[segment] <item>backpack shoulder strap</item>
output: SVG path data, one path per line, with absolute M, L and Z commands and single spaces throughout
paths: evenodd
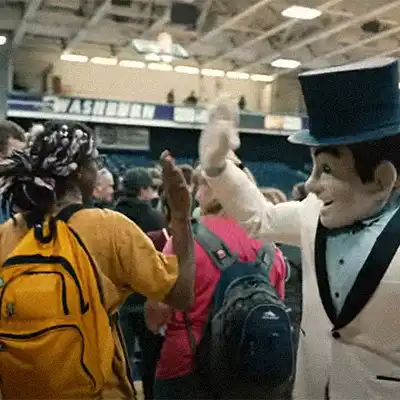
M 56 216 L 49 219 L 50 229 L 48 234 L 44 235 L 43 229 L 43 225 L 45 220 L 45 215 L 40 214 L 40 215 L 33 212 L 28 212 L 24 217 L 29 228 L 34 229 L 35 238 L 43 243 L 50 243 L 56 232 L 56 221 L 60 220 L 66 223 L 74 214 L 80 210 L 85 209 L 93 208 L 92 206 L 80 204 L 72 204 L 62 209 Z
M 193 230 L 196 240 L 206 252 L 208 256 L 212 259 L 213 263 L 222 271 L 227 269 L 237 261 L 237 256 L 233 254 L 225 243 L 203 224 L 197 220 L 193 220 L 192 223 Z
M 75 238 L 79 245 L 83 250 L 86 254 L 88 258 L 96 278 L 98 289 L 100 296 L 101 302 L 105 307 L 105 302 L 104 291 L 100 282 L 101 282 L 99 271 L 93 258 L 86 246 L 76 231 L 70 227 L 68 227 L 69 230 Z M 91 209 L 96 207 L 88 205 L 80 204 L 72 204 L 62 209 L 56 216 L 53 220 L 60 220 L 67 223 L 72 216 L 77 212 L 84 209 Z
M 237 261 L 237 257 L 233 254 L 225 243 L 209 229 L 197 219 L 192 219 L 191 224 L 195 239 L 204 250 L 213 262 L 213 264 L 223 272 Z M 183 318 L 188 336 L 192 356 L 195 357 L 196 355 L 197 344 L 189 318 L 188 313 L 184 311 Z
M 93 206 L 81 204 L 75 203 L 77 204 L 72 204 L 68 206 L 67 206 L 60 211 L 55 218 L 56 220 L 60 220 L 66 223 L 67 223 L 72 216 L 77 212 L 84 209 L 90 209 L 94 208 Z
M 266 243 L 258 250 L 257 255 L 257 260 L 265 269 L 268 275 L 269 275 L 270 272 L 274 262 L 275 256 L 275 247 L 274 245 L 270 243 Z

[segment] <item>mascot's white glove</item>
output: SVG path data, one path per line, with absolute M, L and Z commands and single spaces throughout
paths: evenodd
M 209 121 L 201 134 L 199 144 L 199 153 L 201 166 L 209 176 L 215 176 L 221 173 L 225 168 L 227 156 L 240 146 L 240 142 L 238 129 L 239 125 L 239 108 L 236 100 L 228 96 L 223 96 L 217 100 L 216 104 L 211 108 L 209 116 Z

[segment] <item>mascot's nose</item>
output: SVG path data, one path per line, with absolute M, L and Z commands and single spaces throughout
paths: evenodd
M 315 178 L 314 174 L 311 174 L 309 178 L 306 182 L 305 184 L 305 188 L 307 193 L 313 193 L 319 197 L 322 191 L 322 188 L 319 182 L 320 181 Z

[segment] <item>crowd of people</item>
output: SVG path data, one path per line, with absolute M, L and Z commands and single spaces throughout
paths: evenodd
M 108 313 L 118 308 L 118 325 L 122 331 L 124 340 L 117 339 L 113 363 L 114 376 L 107 383 L 122 396 L 131 396 L 134 389 L 128 382 L 141 377 L 144 399 L 212 398 L 212 389 L 191 373 L 194 361 L 183 316 L 186 311 L 196 340 L 200 341 L 208 317 L 210 305 L 220 273 L 201 245 L 191 243 L 191 220 L 197 219 L 222 240 L 243 260 L 253 261 L 263 243 L 250 238 L 240 226 L 226 214 L 204 177 L 201 166 L 175 165 L 169 153 L 163 155 L 160 162 L 152 168 L 132 167 L 118 175 L 107 169 L 105 157 L 99 154 L 95 147 L 91 130 L 82 124 L 55 122 L 37 125 L 27 133 L 12 121 L 0 121 L 1 149 L 0 191 L 2 198 L 3 225 L 0 234 L 2 245 L 2 262 L 6 261 L 18 242 L 34 224 L 44 224 L 48 215 L 55 216 L 73 204 L 84 205 L 69 217 L 68 223 L 78 234 L 94 261 L 105 287 L 105 306 Z M 280 249 L 276 247 L 269 279 L 283 300 L 288 272 L 288 266 Z M 286 196 L 277 188 L 262 188 L 265 198 L 275 203 L 286 201 Z M 251 181 L 255 183 L 254 177 L 235 155 L 229 156 Z M 299 314 L 300 306 L 300 291 L 298 282 L 291 306 Z M 48 389 L 48 394 L 58 390 L 68 390 L 59 382 Z M 22 394 L 17 390 L 5 391 L 5 397 Z M 122 355 L 124 346 L 127 353 L 126 365 Z M 122 372 L 126 367 L 130 370 L 127 376 Z M 298 258 L 292 264 L 299 269 Z M 42 376 L 43 385 L 49 379 Z M 261 387 L 256 397 L 262 396 Z M 34 375 L 44 373 L 38 369 Z
M 314 167 L 306 183 L 295 184 L 290 201 L 278 188 L 260 188 L 246 165 L 234 154 L 240 144 L 238 128 L 239 108 L 235 99 L 223 96 L 210 111 L 210 118 L 199 139 L 199 166 L 178 165 L 166 149 L 154 169 L 131 167 L 118 176 L 108 171 L 105 158 L 98 153 L 92 131 L 81 123 L 49 121 L 26 132 L 12 121 L 0 121 L 0 189 L 2 220 L 0 227 L 0 388 L 1 399 L 133 399 L 138 394 L 132 380 L 141 376 L 144 399 L 322 399 L 327 400 L 392 399 L 397 396 L 400 373 L 398 350 L 399 251 L 400 244 L 399 177 L 400 99 L 398 93 L 398 62 L 388 59 L 304 73 L 300 77 L 311 129 L 294 133 L 288 140 L 309 147 Z M 346 97 L 336 97 L 346 89 Z
M 126 344 L 130 361 L 141 377 L 145 399 L 162 398 L 211 398 L 206 386 L 200 382 L 192 383 L 196 386 L 191 389 L 188 376 L 192 368 L 193 359 L 189 342 L 186 338 L 187 330 L 181 313 L 176 313 L 161 303 L 147 302 L 143 295 L 136 293 L 129 296 L 120 310 L 120 321 Z M 99 207 L 111 208 L 126 216 L 151 238 L 157 250 L 172 255 L 171 240 L 171 216 L 163 188 L 163 181 L 160 165 L 149 168 L 133 167 L 122 172 L 121 176 L 114 175 L 105 167 L 99 170 L 93 196 L 93 204 Z M 262 244 L 249 238 L 238 224 L 225 213 L 223 208 L 215 198 L 202 173 L 201 166 L 194 167 L 187 165 L 177 165 L 182 172 L 192 201 L 191 214 L 193 219 L 198 218 L 243 259 L 252 259 L 255 255 L 254 249 L 260 248 Z M 219 274 L 200 246 L 195 246 L 195 262 L 196 266 L 195 287 L 195 300 L 190 310 L 189 316 L 195 332 L 195 336 L 199 339 L 206 323 L 209 306 Z M 293 276 L 288 286 L 292 292 L 285 300 L 292 312 L 297 334 L 301 303 L 300 255 L 298 250 L 287 246 L 284 250 L 285 256 L 289 258 Z M 277 248 L 277 255 L 271 275 L 271 280 L 284 298 L 287 271 L 281 251 Z M 278 188 L 259 188 L 266 199 L 274 204 L 288 201 L 286 195 Z M 230 158 L 245 172 L 250 181 L 256 183 L 255 178 L 235 155 L 231 153 Z M 304 182 L 295 186 L 293 194 L 298 201 L 305 197 L 305 193 L 298 194 L 298 188 L 304 188 Z M 156 382 L 156 395 L 153 389 Z

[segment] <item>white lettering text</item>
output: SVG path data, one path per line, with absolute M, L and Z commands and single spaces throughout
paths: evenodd
M 105 101 L 97 100 L 94 103 L 93 107 L 92 114 L 93 115 L 103 116 L 105 111 L 106 103 Z
M 154 119 L 155 111 L 155 106 L 151 105 L 144 105 L 143 108 L 142 114 L 142 118 L 145 119 L 151 120 Z
M 67 113 L 69 104 L 70 104 L 70 99 L 60 98 L 54 98 L 53 107 L 53 112 L 58 113 Z
M 140 104 L 133 104 L 131 108 L 129 117 L 135 119 L 140 119 L 142 115 L 142 105 Z
M 81 114 L 81 100 L 79 99 L 74 99 L 73 101 L 72 99 L 68 112 L 71 114 Z
M 124 102 L 120 102 L 118 108 L 117 112 L 117 116 L 121 118 L 127 118 L 129 115 L 130 107 L 130 103 Z
M 109 117 L 115 117 L 117 112 L 118 103 L 116 102 L 109 101 L 107 104 L 105 115 Z
M 85 115 L 90 116 L 92 112 L 93 104 L 93 100 L 84 100 L 82 103 L 82 114 Z

